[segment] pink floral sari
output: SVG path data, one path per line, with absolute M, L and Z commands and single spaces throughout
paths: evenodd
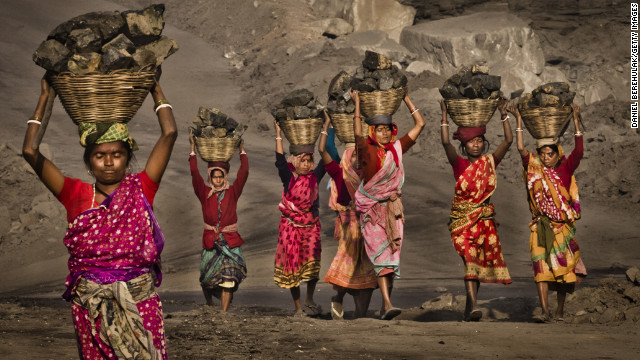
M 319 279 L 321 248 L 319 219 L 311 213 L 311 208 L 318 196 L 317 178 L 312 171 L 306 175 L 301 175 L 291 180 L 288 192 L 283 191 L 279 209 L 282 213 L 279 228 L 278 244 L 275 261 L 274 280 L 277 285 L 284 288 L 298 287 L 304 281 Z
M 366 251 L 378 276 L 382 276 L 390 273 L 399 278 L 399 262 L 403 236 L 404 218 L 401 213 L 400 216 L 392 216 L 389 212 L 389 205 L 393 202 L 400 201 L 401 189 L 404 182 L 404 172 L 402 162 L 402 149 L 399 139 L 393 143 L 398 157 L 398 166 L 392 156 L 386 156 L 381 169 L 365 184 L 361 184 L 355 195 L 356 208 L 360 215 L 360 223 Z M 392 239 L 388 238 L 390 233 L 394 234 Z
M 70 272 L 66 282 L 68 289 L 63 297 L 68 300 L 73 300 L 72 307 L 73 318 L 81 358 L 114 358 L 122 355 L 118 349 L 131 348 L 130 344 L 113 343 L 100 336 L 100 332 L 103 319 L 98 312 L 82 307 L 80 303 L 101 303 L 108 307 L 126 306 L 118 302 L 118 296 L 93 298 L 77 300 L 86 294 L 76 294 L 76 287 L 83 281 L 98 286 L 113 284 L 113 289 L 127 289 L 123 282 L 135 283 L 135 279 L 143 278 L 151 273 L 157 287 L 161 283 L 160 256 L 164 243 L 164 238 L 151 208 L 142 191 L 141 181 L 138 174 L 129 174 L 122 181 L 117 189 L 98 208 L 85 211 L 70 223 L 64 242 L 70 254 L 68 265 Z M 153 345 L 146 357 L 167 359 L 162 310 L 161 302 L 152 285 L 149 295 L 143 300 L 136 303 L 134 309 L 128 308 L 124 310 L 142 318 L 140 322 L 151 335 Z M 127 333 L 118 338 L 137 338 Z

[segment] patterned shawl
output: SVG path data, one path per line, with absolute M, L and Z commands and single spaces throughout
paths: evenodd
M 148 272 L 153 269 L 157 277 L 156 286 L 159 286 L 162 279 L 160 268 L 160 254 L 164 245 L 164 238 L 152 210 L 143 193 L 139 174 L 127 174 L 119 186 L 98 208 L 87 210 L 74 219 L 70 224 L 63 241 L 69 252 L 68 267 L 71 273 L 67 276 L 65 299 L 70 299 L 74 288 L 81 276 L 100 284 L 110 283 L 114 281 L 127 281 Z
M 391 254 L 395 254 L 401 243 L 404 219 L 400 197 L 401 189 L 404 182 L 404 171 L 402 163 L 402 151 L 399 139 L 393 143 L 399 159 L 399 167 L 392 157 L 386 157 L 383 167 L 366 183 L 362 183 L 355 195 L 355 201 L 357 210 L 360 214 L 362 233 L 365 240 L 373 247 L 377 248 L 376 252 L 378 256 L 371 261 L 376 265 L 391 261 L 395 262 L 400 259 L 391 259 Z M 392 250 L 384 258 L 380 258 L 389 246 Z
M 459 234 L 472 226 L 482 218 L 491 218 L 494 213 L 494 206 L 487 201 L 495 191 L 497 184 L 497 180 L 493 156 L 489 155 L 483 155 L 477 160 L 469 165 L 465 171 L 461 174 L 457 180 L 455 188 L 455 194 L 452 206 L 449 225 L 449 229 L 453 235 Z
M 283 190 L 282 199 L 278 206 L 283 215 L 295 226 L 308 226 L 317 222 L 319 219 L 312 214 L 311 209 L 318 195 L 318 188 L 317 179 L 314 172 L 310 171 L 307 175 L 299 175 L 291 179 L 288 192 Z

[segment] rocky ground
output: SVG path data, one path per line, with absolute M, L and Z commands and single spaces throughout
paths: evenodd
M 626 279 L 625 271 L 638 263 L 637 213 L 640 200 L 638 131 L 629 129 L 628 81 L 629 77 L 628 35 L 628 4 L 615 1 L 497 1 L 465 0 L 430 2 L 407 0 L 399 1 L 415 8 L 394 11 L 416 11 L 413 23 L 401 26 L 429 26 L 434 36 L 451 21 L 469 22 L 465 28 L 481 50 L 490 52 L 482 38 L 500 35 L 495 41 L 516 51 L 512 63 L 499 63 L 500 55 L 487 60 L 492 69 L 502 72 L 505 93 L 517 90 L 517 84 L 537 84 L 547 81 L 568 81 L 577 95 L 585 126 L 585 155 L 576 175 L 581 193 L 583 218 L 578 224 L 578 238 L 590 277 L 568 300 L 563 323 L 533 324 L 531 316 L 540 311 L 531 277 L 526 224 L 530 217 L 523 193 L 519 156 L 513 147 L 499 167 L 500 185 L 494 197 L 502 246 L 514 283 L 508 287 L 485 286 L 480 293 L 485 314 L 482 323 L 460 323 L 463 293 L 460 261 L 451 246 L 446 224 L 454 183 L 439 140 L 439 88 L 450 75 L 451 62 L 443 58 L 441 67 L 401 40 L 400 32 L 365 29 L 352 10 L 363 4 L 383 4 L 383 0 L 278 0 L 230 1 L 166 0 L 166 34 L 177 41 L 181 50 L 166 61 L 162 80 L 165 91 L 173 103 L 181 134 L 156 200 L 156 212 L 168 241 L 163 254 L 165 281 L 160 290 L 164 301 L 169 349 L 173 358 L 444 358 L 542 358 L 541 348 L 554 348 L 554 354 L 568 358 L 634 358 L 638 352 L 639 286 L 632 276 Z M 373 319 L 380 297 L 375 294 L 368 319 L 337 321 L 291 318 L 289 295 L 271 284 L 276 228 L 264 224 L 277 222 L 278 182 L 273 166 L 271 108 L 293 89 L 308 88 L 326 102 L 329 80 L 341 70 L 352 71 L 361 63 L 365 49 L 383 52 L 408 74 L 410 95 L 429 124 L 406 158 L 407 228 L 401 278 L 393 293 L 404 312 L 398 319 L 385 324 Z M 0 87 L 7 96 L 0 99 L 6 114 L 0 122 L 0 261 L 0 358 L 73 358 L 77 356 L 68 305 L 58 298 L 66 271 L 67 251 L 60 242 L 65 230 L 65 212 L 19 156 L 24 126 L 37 97 L 41 70 L 29 61 L 32 52 L 56 24 L 91 10 L 143 8 L 153 2 L 144 0 L 42 2 L 10 0 L 0 6 L 0 30 L 16 36 L 0 39 L 12 55 L 0 57 Z M 201 224 L 199 209 L 188 179 L 186 130 L 200 106 L 216 107 L 250 127 L 243 137 L 251 160 L 251 174 L 238 210 L 249 272 L 228 315 L 202 306 L 197 280 Z M 41 150 L 68 175 L 88 180 L 73 126 L 58 103 Z M 132 122 L 132 132 L 141 146 L 136 169 L 143 167 L 157 126 L 147 103 Z M 323 269 L 327 268 L 337 245 L 330 237 L 334 216 L 323 204 Z M 512 20 L 498 29 L 462 17 L 488 11 Z M 326 19 L 343 19 L 352 29 L 328 37 Z M 492 149 L 502 140 L 500 124 L 493 120 L 487 127 Z M 408 111 L 402 105 L 395 117 L 403 133 L 410 126 Z M 319 284 L 317 299 L 327 309 L 331 288 L 325 284 Z M 526 53 L 517 49 L 516 33 L 531 36 Z M 572 150 L 572 129 L 561 140 L 567 150 Z M 435 39 L 458 47 L 462 41 L 439 37 Z M 526 144 L 532 151 L 533 141 L 526 134 Z M 529 65 L 522 58 L 536 59 Z M 520 71 L 506 71 L 512 65 Z M 347 304 L 347 318 L 353 309 Z

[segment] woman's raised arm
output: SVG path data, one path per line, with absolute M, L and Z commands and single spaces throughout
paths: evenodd
M 41 121 L 44 116 L 45 110 L 50 93 L 52 89 L 44 76 L 41 80 L 41 92 L 34 115 L 28 121 L 27 128 L 24 139 L 22 153 L 24 158 L 34 170 L 44 184 L 53 194 L 57 196 L 63 188 L 64 182 L 64 177 L 58 168 L 48 159 L 41 154 L 39 150 L 39 144 L 35 144 L 37 134 L 41 125 Z
M 447 112 L 446 105 L 443 99 L 440 99 L 440 105 L 442 114 L 441 125 L 441 141 L 445 151 L 449 163 L 453 165 L 457 161 L 458 155 L 456 150 L 454 146 L 450 143 L 449 136 L 449 123 L 447 117 Z
M 162 106 L 169 105 L 158 81 L 156 84 L 151 91 L 154 102 L 159 124 L 161 129 L 161 134 L 154 147 L 149 157 L 144 170 L 152 181 L 159 183 L 168 164 L 178 133 L 171 106 Z

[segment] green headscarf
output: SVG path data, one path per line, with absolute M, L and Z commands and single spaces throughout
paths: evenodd
M 91 144 L 99 144 L 117 141 L 124 141 L 129 143 L 131 150 L 134 151 L 138 150 L 138 146 L 134 139 L 130 137 L 127 124 L 119 123 L 95 123 L 83 122 L 78 125 L 78 130 L 80 137 L 80 144 L 84 147 Z

